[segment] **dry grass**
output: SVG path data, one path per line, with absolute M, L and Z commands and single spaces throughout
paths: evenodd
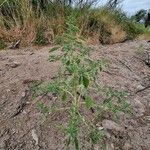
M 36 38 L 37 31 L 40 27 L 47 28 L 48 32 L 50 26 L 48 26 L 48 25 L 50 21 L 46 19 L 44 15 L 40 14 L 40 17 L 38 17 L 38 13 L 36 16 L 36 14 L 32 8 L 32 7 L 28 0 L 20 0 L 20 5 L 19 3 L 20 8 L 18 10 L 14 11 L 12 9 L 12 18 L 7 18 L 1 14 L 0 17 L 0 37 L 2 40 L 3 38 L 5 42 L 11 42 L 20 39 L 23 46 L 29 45 L 34 42 L 34 41 Z M 46 37 L 50 36 L 50 32 L 49 34 L 44 33 Z M 21 13 L 21 17 L 17 17 L 20 15 Z M 7 26 L 5 25 L 7 22 Z M 51 33 L 52 35 L 52 32 Z
M 89 36 L 86 40 L 86 44 L 89 45 L 98 45 L 99 43 L 99 34 L 95 33 L 93 36 Z
M 54 38 L 58 35 L 64 33 L 66 27 L 65 20 L 66 17 L 71 14 L 69 11 L 65 11 L 65 8 L 56 5 L 55 10 L 50 7 L 47 13 L 41 10 L 33 8 L 29 0 L 16 0 L 15 8 L 11 10 L 12 17 L 10 17 L 0 14 L 0 37 L 5 43 L 9 43 L 17 40 L 21 40 L 21 46 L 25 46 L 33 44 L 43 45 L 48 43 L 52 43 Z M 87 9 L 82 11 L 77 9 L 78 10 L 71 9 L 72 14 L 76 16 L 77 21 L 75 26 L 78 26 L 80 30 L 79 36 L 81 35 L 85 37 L 88 44 L 99 44 L 102 39 L 104 44 L 111 44 L 121 42 L 125 40 L 130 32 L 130 28 L 124 28 L 123 25 L 125 21 L 122 16 L 121 12 L 117 13 L 114 11 L 108 10 L 108 8 L 99 8 L 97 9 L 89 10 Z M 128 27 L 128 25 L 125 26 Z M 128 24 L 131 25 L 133 24 Z
M 111 30 L 110 43 L 110 44 L 117 43 L 124 41 L 126 38 L 126 33 L 127 32 L 123 31 L 123 29 L 119 26 L 116 25 L 112 27 Z
M 150 34 L 143 34 L 138 37 L 138 38 L 142 40 L 150 40 Z

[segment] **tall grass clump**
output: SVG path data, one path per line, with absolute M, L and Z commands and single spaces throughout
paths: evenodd
M 1 0 L 0 3 L 0 38 L 4 39 L 4 41 L 9 42 L 15 41 L 16 40 L 21 39 L 22 46 L 23 45 L 27 45 L 31 44 L 42 45 L 50 43 L 52 43 L 54 36 L 61 35 L 64 31 L 64 27 L 65 23 L 64 21 L 66 16 L 68 16 L 71 12 L 75 10 L 75 9 L 71 7 L 68 3 L 63 3 L 60 1 L 53 1 L 47 0 L 43 1 L 39 0 Z
M 92 5 L 96 2 L 95 0 L 79 1 L 59 1 L 43 0 L 45 1 L 37 0 L 0 0 L 0 37 L 3 41 L 8 42 L 16 41 L 17 40 L 21 40 L 21 44 L 25 46 L 26 45 L 34 44 L 39 45 L 43 45 L 48 44 L 53 42 L 54 37 L 61 35 L 65 32 L 65 21 L 67 17 L 72 13 L 77 20 L 76 25 L 80 30 L 79 35 L 83 35 L 91 44 L 97 43 L 108 44 L 120 42 L 124 41 L 128 39 L 133 39 L 137 37 L 141 32 L 133 22 L 127 17 L 125 13 L 123 13 L 121 9 L 116 8 L 102 7 L 97 8 Z
M 49 21 L 46 18 L 43 13 L 38 10 L 38 7 L 37 9 L 33 9 L 33 4 L 32 6 L 29 0 L 6 0 L 8 1 L 4 1 L 0 8 L 0 38 L 4 39 L 7 42 L 11 42 L 15 40 L 21 40 L 22 45 L 27 45 L 32 43 L 37 40 L 38 37 L 35 35 L 37 35 L 41 38 L 38 33 L 40 32 L 41 36 L 44 34 L 39 31 L 42 28 L 46 27 L 46 30 L 49 30 L 49 27 L 47 25 Z

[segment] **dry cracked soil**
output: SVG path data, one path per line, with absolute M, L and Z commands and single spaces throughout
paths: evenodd
M 52 82 L 53 78 L 57 76 L 57 72 L 60 65 L 59 62 L 48 62 L 49 51 L 49 47 L 39 48 L 30 47 L 16 50 L 4 50 L 0 51 L 0 150 L 59 150 L 70 149 L 65 147 L 65 135 L 57 126 L 67 122 L 66 114 L 61 112 L 47 114 L 45 115 L 37 108 L 37 104 L 40 100 L 48 106 L 54 107 L 60 104 L 56 102 L 56 97 L 51 94 L 42 95 L 34 99 L 31 95 L 31 85 L 34 83 Z M 102 123 L 102 126 L 108 131 L 105 144 L 105 150 L 150 150 L 150 63 L 149 57 L 150 55 L 150 44 L 146 41 L 135 41 L 131 41 L 124 43 L 120 43 L 112 45 L 100 46 L 94 46 L 90 56 L 96 59 L 103 58 L 107 60 L 108 65 L 98 76 L 98 80 L 99 84 L 119 90 L 127 91 L 129 94 L 127 98 L 131 105 L 134 113 L 129 117 L 120 114 L 120 124 L 115 123 L 109 118 L 105 118 Z M 101 150 L 101 148 L 97 145 L 91 147 L 87 139 L 81 143 L 81 150 Z

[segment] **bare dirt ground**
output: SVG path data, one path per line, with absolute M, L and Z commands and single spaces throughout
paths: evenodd
M 55 106 L 55 98 L 50 94 L 33 99 L 30 90 L 30 84 L 36 81 L 43 82 L 51 81 L 53 77 L 57 76 L 57 70 L 60 65 L 59 63 L 51 63 L 48 61 L 49 51 L 48 53 L 49 47 L 45 47 L 37 50 L 34 48 L 28 48 L 16 50 L 6 50 L 0 51 L 0 150 L 61 150 L 66 149 L 64 146 L 65 135 L 55 126 L 66 122 L 65 114 L 60 113 L 43 115 L 41 111 L 36 108 L 37 102 L 42 101 L 48 105 Z M 134 41 L 105 46 L 94 46 L 95 50 L 94 49 L 91 55 L 95 59 L 105 58 L 109 65 L 106 69 L 99 74 L 99 83 L 105 86 L 112 87 L 119 90 L 123 90 L 130 93 L 127 99 L 131 104 L 133 108 L 133 115 L 129 117 L 120 117 L 121 123 L 120 125 L 123 130 L 122 132 L 116 132 L 115 134 L 111 131 L 111 124 L 107 125 L 112 120 L 105 120 L 104 126 L 109 129 L 107 137 L 106 148 L 108 150 L 150 150 L 150 76 L 150 66 L 148 66 L 148 53 L 150 53 L 150 44 L 146 41 Z M 81 150 L 93 150 L 88 144 L 88 142 L 81 143 Z M 94 149 L 99 150 L 99 146 L 95 146 Z

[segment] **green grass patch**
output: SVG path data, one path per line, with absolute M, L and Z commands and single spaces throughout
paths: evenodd
M 1 50 L 5 48 L 6 48 L 6 46 L 5 42 L 2 42 L 4 41 L 0 39 L 0 50 Z

